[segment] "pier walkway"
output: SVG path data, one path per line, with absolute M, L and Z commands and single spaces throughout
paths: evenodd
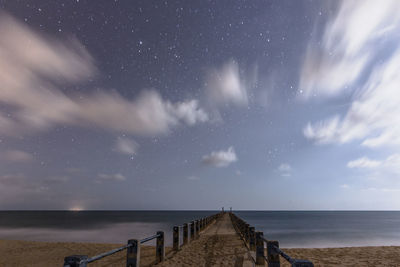
M 293 267 L 314 267 L 312 261 L 293 258 L 279 248 L 279 242 L 275 240 L 269 240 L 264 237 L 262 231 L 257 231 L 250 225 L 240 218 L 233 212 L 226 213 L 224 211 L 178 226 L 173 226 L 173 245 L 172 250 L 165 248 L 165 235 L 164 231 L 157 231 L 156 234 L 142 239 L 129 239 L 127 245 L 90 257 L 81 254 L 68 256 L 64 258 L 64 267 L 85 267 L 90 264 L 111 256 L 122 251 L 126 251 L 126 267 L 152 266 L 154 265 L 167 267 L 184 266 L 232 266 L 241 267 L 260 266 L 277 267 L 281 266 L 280 259 L 281 257 Z M 151 263 L 145 260 L 144 253 L 141 256 L 141 244 L 144 243 L 156 239 L 155 254 L 155 260 Z M 179 237 L 182 231 L 182 239 Z M 189 238 L 189 229 L 190 231 L 190 241 Z
M 246 247 L 234 228 L 229 213 L 225 213 L 221 218 L 211 225 L 201 233 L 198 239 L 194 240 L 188 245 L 183 247 L 173 255 L 169 255 L 164 262 L 158 264 L 157 266 L 227 266 L 254 266 L 254 262 L 251 257 Z

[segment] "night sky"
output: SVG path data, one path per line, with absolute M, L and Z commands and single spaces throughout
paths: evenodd
M 295 210 L 332 209 L 400 209 L 400 75 L 400 1 L 394 1 L 145 1 L 0 1 L 0 209 L 218 209 L 223 206 L 239 209 Z

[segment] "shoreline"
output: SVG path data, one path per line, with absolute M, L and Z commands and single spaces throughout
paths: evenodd
M 75 254 L 80 254 L 92 256 L 102 253 L 125 244 L 105 243 L 77 242 L 48 242 L 38 241 L 8 240 L 0 239 L 0 266 L 60 266 L 63 262 L 64 257 Z M 360 247 L 346 247 L 324 248 L 281 248 L 292 257 L 311 260 L 315 266 L 336 266 L 340 265 L 355 266 L 396 266 L 400 260 L 400 246 L 364 246 Z M 102 259 L 89 266 L 124 266 L 127 254 L 123 251 Z M 154 246 L 141 246 L 141 260 L 142 266 L 150 266 L 155 258 L 155 251 Z M 281 266 L 291 266 L 286 262 L 281 258 Z M 166 253 L 171 251 L 171 247 L 166 247 Z

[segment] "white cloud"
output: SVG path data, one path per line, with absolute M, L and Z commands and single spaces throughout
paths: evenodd
M 326 96 L 332 96 L 342 92 L 348 88 L 347 86 L 357 80 L 369 62 L 375 55 L 380 39 L 390 34 L 394 34 L 398 28 L 400 21 L 400 3 L 395 0 L 385 0 L 379 1 L 368 0 L 364 1 L 342 1 L 336 15 L 330 20 L 327 23 L 320 39 L 311 41 L 307 50 L 302 70 L 300 81 L 300 87 L 304 92 L 303 96 L 307 98 L 313 95 Z
M 368 80 L 363 86 L 348 110 L 346 115 L 342 118 L 338 116 L 312 125 L 308 124 L 304 131 L 305 136 L 320 143 L 346 143 L 355 140 L 361 140 L 362 145 L 370 147 L 377 147 L 391 144 L 400 145 L 400 94 L 397 92 L 400 85 L 400 77 L 396 74 L 400 72 L 400 50 L 397 50 L 390 60 L 375 68 L 373 73 Z
M 199 104 L 197 100 L 191 100 L 186 102 L 178 103 L 176 104 L 171 107 L 170 106 L 170 111 L 175 117 L 189 125 L 193 125 L 199 122 L 204 122 L 209 120 L 208 114 L 203 110 L 199 108 Z
M 383 192 L 394 192 L 395 193 L 400 192 L 400 189 L 396 188 L 381 188 L 379 189 Z
M 353 94 L 352 103 L 344 116 L 337 115 L 331 118 L 313 124 L 309 123 L 304 129 L 304 135 L 318 143 L 347 143 L 358 139 L 363 146 L 376 147 L 387 145 L 400 145 L 400 95 L 398 91 L 400 84 L 400 47 L 389 43 L 398 44 L 400 25 L 400 1 L 343 1 L 335 18 L 327 24 L 322 37 L 322 51 L 311 54 L 310 59 L 306 57 L 304 71 L 309 74 L 300 76 L 306 98 L 312 95 L 336 95 L 346 90 Z M 307 71 L 309 61 L 323 61 L 324 62 Z M 353 82 L 360 79 L 364 82 L 356 86 Z M 367 79 L 361 79 L 361 73 L 367 73 Z M 338 65 L 341 74 L 336 75 Z M 379 64 L 375 63 L 379 57 Z
M 7 161 L 12 162 L 22 163 L 23 162 L 29 162 L 33 160 L 33 156 L 30 154 L 24 151 L 18 150 L 8 150 L 1 154 L 0 153 L 0 158 L 1 158 Z
M 115 146 L 116 151 L 122 154 L 131 155 L 132 155 L 136 154 L 139 147 L 139 144 L 135 142 L 135 141 L 128 138 L 118 138 L 116 143 Z
M 117 181 L 119 182 L 126 181 L 126 177 L 123 175 L 119 173 L 115 174 L 99 174 L 97 179 L 96 182 L 101 183 L 103 181 Z
M 400 175 L 400 154 L 393 154 L 382 160 L 372 160 L 366 157 L 361 158 L 350 162 L 346 165 L 350 168 L 355 168 L 362 169 L 374 172 L 374 176 L 381 177 L 392 174 L 393 175 Z
M 237 161 L 237 157 L 233 147 L 231 145 L 225 152 L 224 150 L 211 152 L 211 154 L 203 156 L 202 161 L 204 164 L 211 165 L 217 167 L 225 167 L 236 161 Z
M 206 112 L 200 108 L 196 100 L 191 100 L 174 103 L 164 99 L 154 90 L 143 91 L 135 100 L 129 100 L 124 98 L 116 92 L 112 93 L 99 90 L 93 93 L 80 94 L 79 96 L 68 96 L 57 87 L 61 83 L 75 83 L 86 80 L 97 72 L 91 56 L 79 42 L 75 39 L 59 41 L 34 32 L 5 13 L 1 13 L 0 26 L 0 88 L 0 102 L 12 110 L 12 117 L 0 112 L 0 133 L 12 135 L 16 132 L 44 131 L 56 124 L 64 124 L 84 126 L 96 126 L 107 130 L 124 132 L 143 135 L 165 133 L 173 127 L 183 123 L 190 125 L 209 120 Z
M 280 172 L 281 176 L 288 177 L 290 177 L 292 172 L 292 167 L 287 163 L 283 163 L 279 165 L 278 170 Z
M 240 106 L 248 105 L 248 95 L 245 81 L 241 80 L 238 64 L 234 61 L 230 61 L 230 62 L 226 64 L 220 69 L 211 71 L 208 76 L 206 85 L 207 95 L 210 101 L 218 105 L 221 104 L 232 104 Z
M 127 100 L 116 94 L 111 95 L 106 93 L 101 93 L 93 96 L 87 100 L 81 101 L 81 108 L 80 117 L 84 120 L 105 128 L 109 128 L 126 132 L 140 134 L 154 134 L 167 132 L 172 126 L 176 126 L 182 122 L 189 122 L 190 125 L 200 122 L 205 122 L 208 118 L 206 114 L 198 105 L 197 101 L 190 100 L 186 102 L 173 103 L 162 99 L 160 95 L 155 91 L 142 91 L 136 100 L 132 101 Z
M 343 184 L 339 186 L 344 189 L 348 189 L 351 187 L 347 184 Z
M 352 168 L 375 168 L 381 165 L 382 163 L 381 161 L 373 160 L 370 159 L 366 157 L 362 157 L 362 158 L 348 162 L 347 167 Z

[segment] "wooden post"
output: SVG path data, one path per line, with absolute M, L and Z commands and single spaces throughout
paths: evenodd
M 249 242 L 249 224 L 246 223 L 245 226 L 244 230 L 245 228 L 245 236 L 246 242 Z
M 188 242 L 188 223 L 185 223 L 183 226 L 183 245 L 186 245 Z
M 130 239 L 129 241 L 128 239 L 128 244 L 132 244 L 131 246 L 127 248 L 127 258 L 126 267 L 139 267 L 140 265 L 140 241 L 136 239 Z
M 200 223 L 199 220 L 194 221 L 196 222 L 195 226 L 196 230 L 196 239 L 199 238 L 200 227 Z
M 178 251 L 179 249 L 179 243 L 180 239 L 179 234 L 179 226 L 174 226 L 173 229 L 173 249 L 174 251 Z
M 164 232 L 162 231 L 157 231 L 157 235 L 160 235 L 157 237 L 156 244 L 156 263 L 158 263 L 164 261 L 165 255 L 164 237 Z
M 193 220 L 190 225 L 190 243 L 193 239 L 194 241 L 195 233 L 195 223 Z
M 263 238 L 263 232 L 258 231 L 255 233 L 256 237 L 256 265 L 261 266 L 265 266 L 264 251 L 264 242 L 262 238 Z
M 255 244 L 255 228 L 253 227 L 249 227 L 249 244 L 250 250 L 253 250 L 254 251 L 256 247 Z
M 274 246 L 278 247 L 279 249 L 279 242 L 277 241 L 268 241 L 267 244 L 267 251 L 268 267 L 280 267 L 280 260 L 279 253 L 275 250 Z
M 82 263 L 81 262 L 81 261 L 86 259 L 89 257 L 86 255 L 72 255 L 64 258 L 64 266 L 73 267 L 85 267 L 87 266 L 86 262 Z

